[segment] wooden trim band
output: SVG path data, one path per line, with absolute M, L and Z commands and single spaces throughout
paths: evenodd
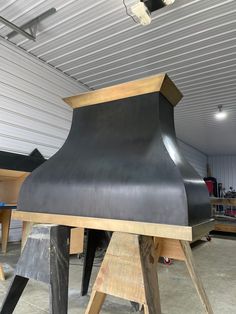
M 86 228 L 99 230 L 116 231 L 144 235 L 190 241 L 194 240 L 193 239 L 193 228 L 195 228 L 195 235 L 197 227 L 185 226 L 181 226 L 162 224 L 156 224 L 152 223 L 140 222 L 121 220 L 98 218 L 67 215 L 50 214 L 44 213 L 26 212 L 17 210 L 12 212 L 12 218 L 14 219 L 31 222 L 40 223 L 47 223 L 63 225 L 74 227 Z M 212 221 L 208 221 L 201 224 L 201 233 L 203 227 L 204 232 L 212 230 Z
M 155 92 L 159 92 L 166 97 L 169 102 L 174 106 L 182 99 L 183 95 L 168 76 L 167 74 L 158 74 L 160 75 L 151 76 L 146 78 L 133 81 L 112 86 L 89 92 L 84 93 L 74 96 L 63 99 L 70 106 L 75 109 L 76 108 L 93 105 L 99 104 L 116 100 L 150 93 Z

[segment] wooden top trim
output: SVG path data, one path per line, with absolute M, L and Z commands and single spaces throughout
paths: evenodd
M 51 214 L 43 213 L 27 212 L 16 210 L 18 211 L 13 211 L 13 219 L 37 223 L 48 223 L 76 227 L 86 228 L 100 230 L 114 231 L 158 237 L 176 239 L 180 240 L 193 241 L 193 227 L 195 235 L 197 227 L 185 226 L 181 226 L 162 224 L 129 221 L 123 220 L 108 219 L 100 218 L 86 217 L 66 215 Z M 204 232 L 206 232 L 209 222 L 201 223 L 201 230 L 205 224 Z M 212 230 L 210 226 L 209 230 Z
M 77 108 L 87 106 L 94 105 L 116 100 L 150 93 L 155 92 L 159 92 L 166 97 L 169 102 L 174 106 L 180 101 L 183 96 L 182 94 L 168 76 L 167 74 L 161 74 L 152 76 L 145 78 L 104 88 L 97 90 L 80 94 L 76 96 L 69 97 L 64 99 L 63 100 L 74 109 Z

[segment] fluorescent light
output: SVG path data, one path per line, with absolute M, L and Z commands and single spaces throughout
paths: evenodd
M 218 111 L 219 112 L 215 113 L 215 118 L 218 120 L 223 120 L 227 118 L 227 112 L 226 112 L 222 110 L 222 106 L 218 106 Z
M 166 6 L 169 5 L 173 4 L 175 1 L 176 0 L 162 0 L 163 2 Z
M 133 15 L 137 18 L 138 22 L 142 25 L 148 25 L 150 24 L 152 19 L 151 20 L 151 15 L 148 9 L 144 3 L 143 2 L 139 2 L 131 7 L 131 11 Z

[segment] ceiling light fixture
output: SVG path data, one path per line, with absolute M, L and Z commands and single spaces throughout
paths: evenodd
M 218 107 L 218 111 L 219 112 L 215 113 L 215 118 L 218 120 L 222 120 L 226 119 L 227 115 L 227 112 L 223 111 L 222 107 L 223 109 L 222 105 L 219 105 Z
M 174 0 L 137 0 L 129 1 L 129 5 L 126 5 L 125 0 L 123 0 L 124 6 L 125 4 L 127 14 L 132 17 L 135 22 L 142 25 L 148 25 L 150 24 L 152 20 L 151 15 L 152 12 L 174 3 L 176 1 Z

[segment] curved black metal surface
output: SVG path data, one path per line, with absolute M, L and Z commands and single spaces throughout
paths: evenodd
M 83 216 L 180 225 L 193 225 L 210 218 L 210 207 L 207 189 L 204 182 L 184 158 L 178 147 L 175 134 L 173 112 L 173 107 L 161 94 L 157 92 L 102 104 L 74 109 L 72 126 L 68 137 L 62 148 L 51 158 L 32 173 L 25 181 L 21 190 L 18 206 L 19 210 Z

